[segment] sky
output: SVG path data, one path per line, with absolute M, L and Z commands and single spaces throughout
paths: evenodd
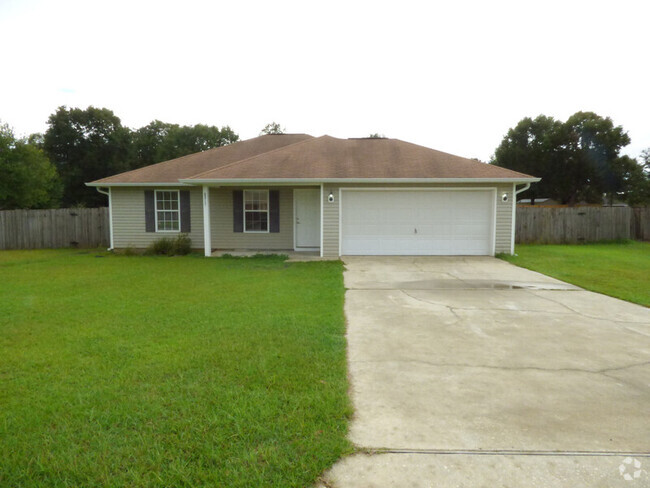
M 84 108 L 90 105 L 109 108 L 130 128 L 142 127 L 154 119 L 185 125 L 204 124 L 230 127 L 243 139 L 255 137 L 268 122 L 277 121 L 287 131 L 347 138 L 377 133 L 487 162 L 507 132 L 523 118 L 542 114 L 565 120 L 576 111 L 594 111 L 626 129 L 632 142 L 623 152 L 635 158 L 650 145 L 650 39 L 647 26 L 650 4 L 647 0 L 443 1 L 307 1 L 81 0 L 0 0 L 0 44 L 5 55 L 0 81 L 0 121 L 13 127 L 18 136 L 47 130 L 47 118 L 61 105 Z

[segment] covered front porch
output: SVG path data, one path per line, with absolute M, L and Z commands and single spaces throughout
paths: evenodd
M 311 260 L 322 257 L 322 233 L 323 189 L 321 185 L 301 186 L 275 185 L 214 185 L 204 184 L 202 188 L 203 244 L 205 256 L 229 254 L 245 256 L 257 254 L 287 254 L 293 260 Z

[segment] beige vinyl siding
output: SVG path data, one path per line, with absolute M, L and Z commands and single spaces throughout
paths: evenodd
M 511 247 L 512 217 L 513 188 L 512 184 L 503 184 L 497 186 L 497 192 L 495 239 L 495 253 L 511 253 Z M 508 202 L 502 202 L 502 194 L 508 195 Z
M 330 258 L 339 256 L 339 229 L 340 201 L 339 186 L 324 185 L 322 195 L 323 200 L 322 205 L 323 220 L 322 227 L 322 253 L 323 257 Z M 328 199 L 330 193 L 334 194 L 334 202 L 329 202 Z
M 280 233 L 233 233 L 232 190 L 241 188 L 214 188 L 210 190 L 211 225 L 212 247 L 216 249 L 251 249 L 288 250 L 294 248 L 294 230 L 293 187 L 280 187 Z M 172 232 L 150 233 L 145 232 L 144 200 L 144 191 L 156 187 L 132 187 L 126 188 L 112 187 L 112 211 L 114 235 L 114 247 L 119 248 L 131 247 L 138 248 L 146 248 L 152 241 L 165 236 L 173 236 L 177 234 Z M 459 183 L 446 185 L 414 184 L 405 185 L 395 184 L 383 184 L 381 188 L 446 188 L 461 187 L 496 188 L 496 208 L 495 253 L 511 253 L 511 248 L 513 185 L 509 184 L 475 184 Z M 339 232 L 340 198 L 339 189 L 343 187 L 364 188 L 380 186 L 376 184 L 324 184 L 322 193 L 323 203 L 323 212 L 322 237 L 324 257 L 339 257 Z M 203 249 L 202 191 L 201 187 L 179 187 L 174 189 L 190 190 L 191 218 L 191 230 L 192 248 Z M 334 202 L 330 203 L 326 200 L 331 191 L 334 195 Z M 508 202 L 504 203 L 501 198 L 505 192 L 508 196 Z
M 154 241 L 163 237 L 174 237 L 180 232 L 145 232 L 145 223 L 144 194 L 145 190 L 165 189 L 190 190 L 190 202 L 191 230 L 188 234 L 192 241 L 192 248 L 202 249 L 203 243 L 202 191 L 200 187 L 163 187 L 159 188 L 151 187 L 112 187 L 111 192 L 112 214 L 114 238 L 114 247 L 118 249 L 130 247 L 138 249 L 146 248 Z
M 280 227 L 278 233 L 257 233 L 233 232 L 233 202 L 232 191 L 247 189 L 243 188 L 224 188 L 210 189 L 210 212 L 212 248 L 226 250 L 230 249 L 287 250 L 292 250 L 294 246 L 293 221 L 293 188 L 286 187 L 278 188 L 267 188 L 271 190 L 279 189 L 280 217 Z
M 439 184 L 435 185 L 427 184 L 409 184 L 405 185 L 395 184 L 356 184 L 352 183 L 339 185 L 324 185 L 323 230 L 323 257 L 334 257 L 339 256 L 339 220 L 340 216 L 339 207 L 339 188 L 398 188 L 402 189 L 415 188 L 496 188 L 496 199 L 495 253 L 510 253 L 512 222 L 512 184 L 498 184 L 482 183 L 478 184 L 462 183 Z M 327 197 L 331 191 L 335 194 L 335 203 L 327 203 Z M 508 202 L 504 203 L 501 198 L 504 193 L 508 194 Z

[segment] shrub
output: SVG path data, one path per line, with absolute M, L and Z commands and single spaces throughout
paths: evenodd
M 169 256 L 178 255 L 185 255 L 191 253 L 191 239 L 185 234 L 180 234 L 174 238 L 165 237 L 157 240 L 151 243 L 146 250 L 146 254 L 151 255 L 165 255 Z
M 188 255 L 191 251 L 191 240 L 187 234 L 178 234 L 172 241 L 171 255 Z
M 172 239 L 165 237 L 152 242 L 147 248 L 145 254 L 152 255 L 170 255 L 172 247 Z

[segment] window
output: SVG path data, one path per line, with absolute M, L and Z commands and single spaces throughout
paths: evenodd
M 269 194 L 268 190 L 244 190 L 244 232 L 268 232 L 269 228 L 268 224 L 269 218 Z
M 157 232 L 172 231 L 180 231 L 179 190 L 155 190 L 155 208 L 156 230 Z

